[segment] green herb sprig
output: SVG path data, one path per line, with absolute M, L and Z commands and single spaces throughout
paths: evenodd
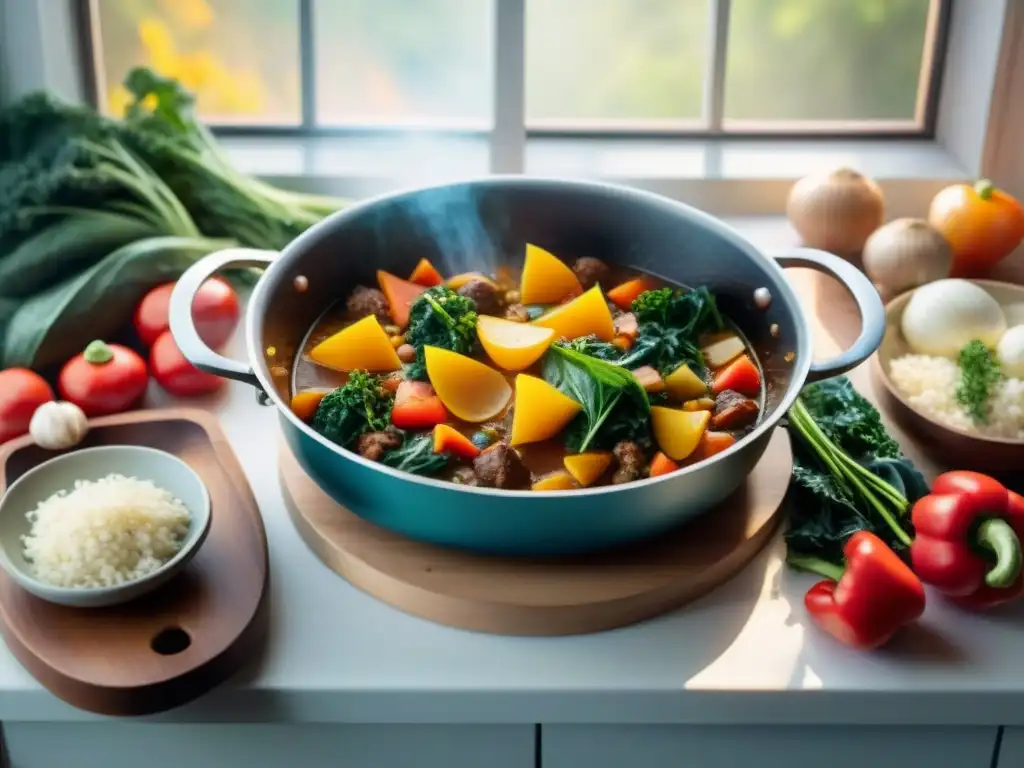
M 957 401 L 975 421 L 984 424 L 988 423 L 988 401 L 996 384 L 1003 378 L 999 363 L 985 344 L 978 340 L 971 340 L 959 353 L 958 360 L 961 376 L 956 392 Z

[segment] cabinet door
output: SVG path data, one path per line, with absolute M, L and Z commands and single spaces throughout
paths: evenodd
M 265 725 L 253 724 L 201 725 L 112 723 L 3 723 L 10 768 L 53 768 L 66 765 L 99 766 L 106 768 L 228 768 L 233 765 L 248 768 L 534 768 L 534 726 L 355 725 Z
M 636 726 L 557 726 L 543 726 L 541 745 L 543 768 L 752 768 L 792 768 L 803 766 L 840 768 L 989 768 L 998 729 L 991 727 L 678 726 L 668 725 Z M 1024 766 L 1024 756 L 1006 766 Z

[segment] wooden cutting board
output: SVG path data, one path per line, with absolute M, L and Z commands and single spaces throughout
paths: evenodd
M 484 632 L 515 635 L 564 635 L 594 632 L 642 621 L 674 609 L 701 596 L 733 577 L 758 553 L 776 530 L 792 467 L 789 438 L 785 430 L 777 428 L 762 459 L 744 485 L 717 508 L 683 528 L 644 543 L 601 554 L 559 559 L 524 559 L 481 556 L 409 540 L 371 524 L 334 502 L 305 474 L 282 439 L 280 452 L 280 472 L 287 509 L 302 537 L 325 564 L 360 589 L 401 610 L 443 624 Z
M 125 605 L 96 609 L 69 608 L 52 604 L 30 595 L 0 570 L 0 631 L 13 654 L 52 693 L 76 707 L 107 715 L 144 715 L 166 710 L 195 699 L 230 677 L 260 651 L 265 634 L 268 551 L 262 518 L 244 473 L 213 416 L 191 408 L 133 412 L 91 420 L 89 434 L 79 448 L 101 445 L 138 444 L 169 451 L 188 463 L 203 479 L 212 499 L 212 520 L 207 540 L 183 572 L 158 590 Z M 0 446 L 0 491 L 36 465 L 57 454 L 38 448 L 26 436 Z

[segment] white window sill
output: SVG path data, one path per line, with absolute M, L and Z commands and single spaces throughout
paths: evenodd
M 645 188 L 725 216 L 766 216 L 782 214 L 788 190 L 795 180 L 811 172 L 843 165 L 853 167 L 877 179 L 886 193 L 889 216 L 921 216 L 930 200 L 942 186 L 972 175 L 936 142 L 923 140 L 691 140 L 531 139 L 527 144 L 525 172 L 534 176 L 596 179 Z M 449 137 L 397 134 L 384 136 L 294 138 L 276 137 L 221 137 L 222 144 L 239 169 L 283 186 L 358 199 L 403 188 L 488 175 L 491 149 L 487 137 Z

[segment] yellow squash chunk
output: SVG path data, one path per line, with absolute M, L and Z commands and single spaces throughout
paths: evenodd
M 426 346 L 425 359 L 428 378 L 442 404 L 453 414 L 464 421 L 478 423 L 494 418 L 505 408 L 512 394 L 512 389 L 505 377 L 498 371 L 485 364 L 466 356 L 438 347 Z
M 531 491 L 555 491 L 570 490 L 576 487 L 573 479 L 567 471 L 563 470 L 557 470 L 542 477 L 531 485 Z
M 605 341 L 611 341 L 615 336 L 614 323 L 609 309 L 599 287 L 595 286 L 571 301 L 553 309 L 533 322 L 534 325 L 554 329 L 557 338 L 575 339 L 583 336 L 594 335 Z
M 705 410 L 710 411 L 714 409 L 715 404 L 715 400 L 707 397 L 703 397 L 692 400 L 688 400 L 682 404 L 683 410 L 690 411 L 694 411 Z
M 472 281 L 481 281 L 486 283 L 497 289 L 498 285 L 491 279 L 482 273 L 478 272 L 468 272 L 456 275 L 450 278 L 446 282 L 446 286 L 452 290 L 458 291 L 463 286 Z
M 721 368 L 745 352 L 745 346 L 739 337 L 731 333 L 720 337 L 702 348 L 702 354 L 708 367 L 712 369 Z
M 590 485 L 598 479 L 608 468 L 612 460 L 613 456 L 611 452 L 589 452 L 580 454 L 565 456 L 563 462 L 566 469 L 579 484 L 585 487 Z
M 558 303 L 569 297 L 579 294 L 582 289 L 577 277 L 570 267 L 549 252 L 537 246 L 527 244 L 520 288 L 521 301 L 525 304 L 541 304 Z
M 541 357 L 555 338 L 555 331 L 551 329 L 507 320 L 491 316 L 483 315 L 478 318 L 476 328 L 478 337 L 484 349 L 494 362 L 502 368 L 509 371 L 518 371 L 529 367 Z
M 688 458 L 696 449 L 711 417 L 710 411 L 688 411 L 656 406 L 651 408 L 651 420 L 656 441 L 659 447 L 669 458 L 678 461 Z
M 516 378 L 516 398 L 511 431 L 509 442 L 513 446 L 550 439 L 559 433 L 581 411 L 581 405 L 542 379 L 525 374 L 519 374 Z
M 684 363 L 676 369 L 665 378 L 665 386 L 670 395 L 679 401 L 685 401 L 703 397 L 709 391 L 707 386 L 688 365 Z
M 360 369 L 372 372 L 388 372 L 400 369 L 402 364 L 388 336 L 374 315 L 368 316 L 344 328 L 317 345 L 310 351 L 309 356 L 314 362 L 325 367 L 340 371 L 348 371 Z

